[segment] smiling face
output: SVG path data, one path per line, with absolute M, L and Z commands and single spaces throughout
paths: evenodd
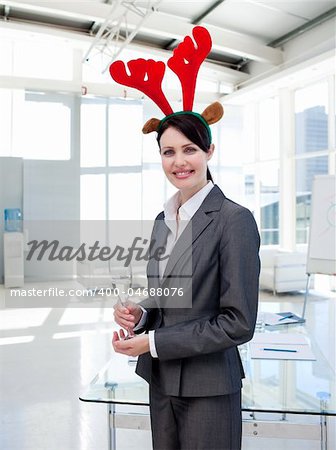
M 211 158 L 215 147 L 211 143 L 208 154 L 199 147 L 188 139 L 185 135 L 173 127 L 170 127 L 165 130 L 160 139 L 160 151 L 163 169 L 167 178 L 181 192 L 182 204 L 186 201 L 207 184 L 207 163 Z

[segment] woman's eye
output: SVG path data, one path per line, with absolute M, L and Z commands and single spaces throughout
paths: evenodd
M 196 152 L 196 149 L 192 147 L 187 147 L 186 150 L 187 153 L 192 153 Z
M 171 156 L 173 154 L 173 150 L 165 150 L 163 153 L 164 156 Z

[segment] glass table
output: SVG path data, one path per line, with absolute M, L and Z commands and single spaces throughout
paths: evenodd
M 309 339 L 316 361 L 272 359 L 251 359 L 249 344 L 245 344 L 239 348 L 243 363 L 246 377 L 243 381 L 242 408 L 244 417 L 243 424 L 243 434 L 249 436 L 274 437 L 283 436 L 316 440 L 320 441 L 321 449 L 327 450 L 328 416 L 336 416 L 335 372 L 324 357 L 311 336 Z M 150 429 L 148 406 L 148 384 L 135 374 L 135 363 L 130 361 L 126 355 L 113 354 L 112 358 L 99 372 L 80 396 L 81 401 L 107 404 L 109 450 L 116 450 L 116 428 Z M 282 325 L 281 330 L 276 330 L 276 327 L 266 327 L 273 333 L 306 333 L 304 325 L 297 326 Z M 289 415 L 296 417 L 306 418 L 302 423 L 293 423 L 288 420 Z M 318 416 L 313 424 L 306 422 L 307 416 Z M 130 413 L 135 408 L 138 412 Z M 274 421 L 274 416 L 280 417 Z M 258 414 L 263 420 L 257 418 Z

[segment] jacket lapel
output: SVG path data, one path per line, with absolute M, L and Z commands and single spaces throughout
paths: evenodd
M 155 253 L 160 247 L 165 249 L 169 229 L 165 223 L 163 213 L 162 212 L 162 217 L 158 218 L 155 225 L 156 229 L 154 235 L 155 241 L 151 248 L 150 255 L 150 259 L 148 265 L 147 272 L 147 276 L 152 279 L 153 287 L 157 287 L 160 285 L 159 278 L 159 261 L 157 257 L 154 257 Z
M 222 204 L 225 197 L 221 190 L 215 185 L 196 212 L 183 232 L 177 241 L 172 251 L 163 276 L 162 283 L 171 275 L 174 268 L 183 255 L 189 250 L 191 257 L 192 245 L 195 243 L 202 233 L 213 220 L 213 217 L 209 216 L 208 213 L 220 210 Z

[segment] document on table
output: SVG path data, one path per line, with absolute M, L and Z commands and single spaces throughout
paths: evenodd
M 250 343 L 250 351 L 252 359 L 266 359 L 289 360 L 316 360 L 308 341 L 303 335 L 292 333 L 266 333 L 256 333 L 253 339 Z
M 263 322 L 264 320 L 265 325 L 282 325 L 294 323 L 300 323 L 304 322 L 304 319 L 291 312 L 272 313 L 270 312 L 262 312 Z

